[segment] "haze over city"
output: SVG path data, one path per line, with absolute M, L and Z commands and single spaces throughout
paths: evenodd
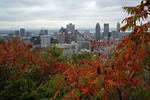
M 110 24 L 110 28 L 115 28 L 117 22 L 121 22 L 123 18 L 124 18 L 128 15 L 123 11 L 122 7 L 125 6 L 134 6 L 141 1 L 135 0 L 115 0 L 115 2 L 112 0 L 103 0 L 105 1 L 97 0 L 73 0 L 75 1 L 69 0 L 12 0 L 0 0 L 0 29 L 17 29 L 21 27 L 23 27 L 29 29 L 37 29 L 41 28 L 54 29 L 60 29 L 61 26 L 64 26 L 69 23 L 73 23 L 75 24 L 77 28 L 94 28 L 96 23 L 99 22 L 102 27 L 104 23 L 108 23 Z

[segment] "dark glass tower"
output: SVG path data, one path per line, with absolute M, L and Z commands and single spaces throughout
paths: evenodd
M 109 24 L 108 23 L 104 23 L 104 37 L 107 36 L 108 36 L 109 32 Z
M 98 22 L 96 25 L 95 34 L 95 38 L 96 40 L 100 40 L 100 26 Z
M 20 30 L 20 35 L 21 37 L 25 37 L 26 35 L 25 30 L 26 29 L 22 28 Z
M 120 23 L 118 21 L 117 26 L 117 32 L 119 32 L 120 27 Z

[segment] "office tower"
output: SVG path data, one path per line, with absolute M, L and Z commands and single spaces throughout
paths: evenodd
M 99 23 L 96 24 L 95 33 L 95 38 L 96 40 L 100 40 L 100 27 Z
M 120 23 L 118 21 L 117 26 L 117 32 L 119 32 L 120 27 Z
M 71 23 L 66 26 L 68 31 L 69 29 L 73 35 L 74 33 L 75 35 L 75 25 Z
M 14 36 L 19 37 L 19 30 L 15 30 L 14 32 Z
M 20 35 L 21 37 L 25 37 L 26 35 L 25 30 L 26 29 L 22 28 L 20 30 Z
M 104 37 L 107 36 L 108 36 L 109 32 L 109 25 L 110 24 L 106 23 L 104 25 Z
M 111 32 L 108 32 L 108 40 L 110 40 L 111 34 Z
M 84 39 L 83 36 L 84 35 L 79 34 L 77 36 L 77 42 L 79 45 L 79 52 L 82 48 L 82 44 Z
M 71 37 L 70 30 L 66 30 L 68 29 L 62 27 L 59 31 L 59 34 L 58 39 L 60 44 L 66 43 L 69 44 L 71 43 Z

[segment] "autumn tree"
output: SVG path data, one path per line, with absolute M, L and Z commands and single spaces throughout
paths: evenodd
M 100 99 L 111 100 L 117 99 L 124 100 L 133 99 L 138 100 L 144 99 L 146 100 L 150 98 L 149 95 L 150 93 L 149 88 L 149 80 L 145 80 L 145 77 L 150 77 L 147 75 L 149 75 L 147 71 L 149 71 L 149 62 L 150 40 L 150 34 L 148 30 L 149 26 L 150 26 L 150 22 L 148 18 L 150 11 L 150 1 L 148 0 L 143 0 L 140 4 L 134 7 L 123 7 L 123 8 L 130 16 L 122 21 L 126 24 L 119 30 L 124 31 L 130 29 L 133 31 L 127 36 L 125 38 L 121 43 L 116 49 L 112 57 L 108 59 L 105 63 L 102 61 L 102 57 L 93 58 L 93 60 L 82 60 L 77 63 L 79 64 L 74 65 L 70 68 L 64 72 L 64 78 L 60 81 L 65 83 L 61 86 L 59 83 L 57 87 L 63 88 L 67 88 L 68 92 L 64 97 L 66 99 Z M 143 91 L 145 95 L 142 93 Z M 140 95 L 142 95 L 142 99 Z
M 126 24 L 119 31 L 125 31 L 129 29 L 133 31 L 129 35 L 125 37 L 117 47 L 112 56 L 110 57 L 104 54 L 98 54 L 96 57 L 90 54 L 78 55 L 73 59 L 80 58 L 89 58 L 85 59 L 75 60 L 75 63 L 71 63 L 66 60 L 62 55 L 62 50 L 58 50 L 55 45 L 41 52 L 40 49 L 33 50 L 31 45 L 26 44 L 21 40 L 13 40 L 8 42 L 0 41 L 0 99 L 39 99 L 43 98 L 44 99 L 50 98 L 51 99 L 60 99 L 71 100 L 75 99 L 80 100 L 89 100 L 93 99 L 108 100 L 142 100 L 146 100 L 150 98 L 150 73 L 150 32 L 148 31 L 150 24 L 149 18 L 150 10 L 150 0 L 142 0 L 140 4 L 134 7 L 122 7 L 130 16 L 122 21 Z M 111 45 L 111 43 L 106 44 L 105 42 L 96 42 L 92 42 L 93 48 L 96 48 L 102 46 Z
M 40 91 L 46 91 L 51 94 L 47 95 L 49 96 L 52 95 L 55 91 L 53 84 L 56 82 L 52 81 L 51 80 L 51 76 L 53 76 L 58 73 L 63 72 L 64 69 L 65 71 L 65 63 L 60 62 L 56 59 L 51 56 L 51 53 L 44 52 L 46 53 L 41 52 L 39 48 L 33 49 L 31 44 L 25 44 L 24 41 L 15 39 L 14 39 L 8 42 L 0 41 L 0 99 L 32 99 L 30 98 L 35 99 L 43 97 L 48 94 L 41 94 Z M 45 90 L 45 86 L 50 86 L 48 87 L 54 90 L 54 91 L 46 89 Z M 63 68 L 63 70 L 61 70 L 59 69 Z M 48 85 L 46 84 L 51 83 Z

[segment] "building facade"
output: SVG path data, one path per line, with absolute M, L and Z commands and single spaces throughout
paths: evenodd
M 20 31 L 20 35 L 21 37 L 25 37 L 26 35 L 25 29 L 23 28 L 21 28 Z
M 106 37 L 108 37 L 109 31 L 109 25 L 110 24 L 106 23 L 104 25 L 104 32 L 103 36 Z
M 119 32 L 120 27 L 120 23 L 118 21 L 117 26 L 117 32 Z
M 96 40 L 100 40 L 100 27 L 99 23 L 96 24 L 95 33 L 95 38 Z
M 50 46 L 51 40 L 50 41 L 50 36 L 48 35 L 42 35 L 44 36 L 40 36 L 41 42 L 41 47 L 46 47 Z
M 66 26 L 68 31 L 69 29 L 73 35 L 74 33 L 75 35 L 75 25 L 71 23 L 70 23 Z

